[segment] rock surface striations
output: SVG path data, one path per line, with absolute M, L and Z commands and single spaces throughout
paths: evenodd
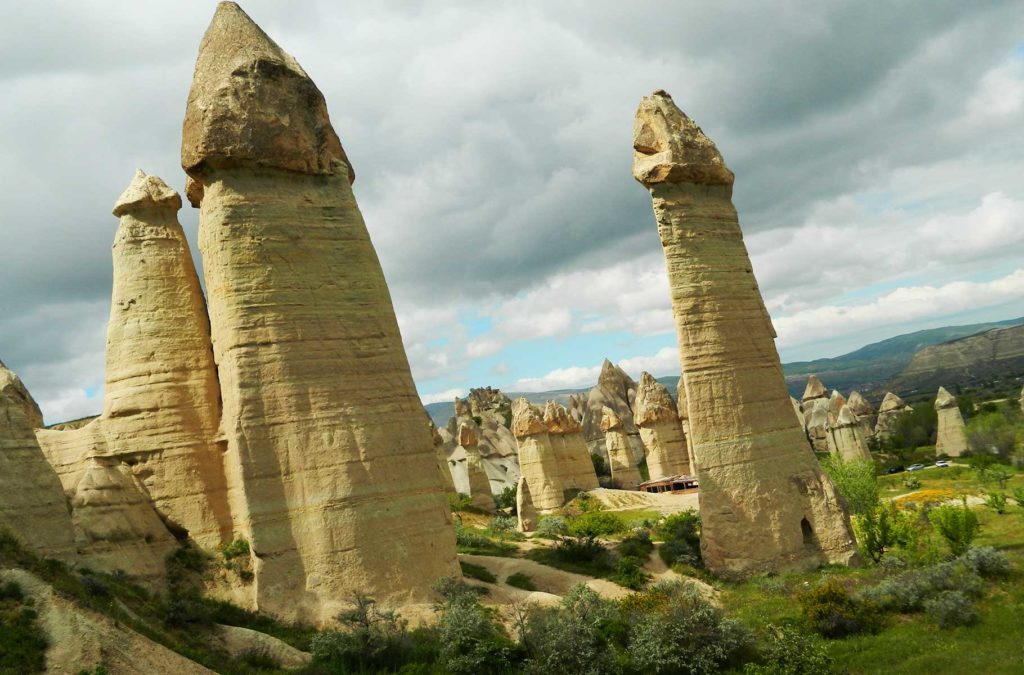
M 712 141 L 681 111 L 664 91 L 642 98 L 634 123 L 634 177 L 650 190 L 668 271 L 690 422 L 690 438 L 698 464 L 701 493 L 702 551 L 705 564 L 719 575 L 742 576 L 768 570 L 812 567 L 824 562 L 848 563 L 857 556 L 848 515 L 832 483 L 818 465 L 793 414 L 774 340 L 774 332 L 755 279 L 731 198 L 734 178 Z

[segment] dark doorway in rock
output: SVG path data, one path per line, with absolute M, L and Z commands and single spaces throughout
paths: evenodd
M 805 546 L 816 546 L 816 538 L 812 527 L 807 518 L 802 518 L 801 523 L 801 529 L 803 537 L 803 542 Z

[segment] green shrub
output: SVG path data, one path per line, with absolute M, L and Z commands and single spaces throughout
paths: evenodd
M 467 511 L 472 505 L 472 496 L 462 493 L 448 493 L 447 496 L 451 511 L 456 512 L 460 512 Z
M 49 643 L 39 623 L 36 611 L 27 605 L 21 588 L 16 582 L 9 582 L 0 587 L 0 673 L 8 673 L 15 674 L 45 672 L 45 653 Z
M 871 560 L 877 564 L 889 550 L 899 542 L 899 515 L 894 504 L 890 502 L 886 504 L 880 504 L 865 513 L 854 519 L 854 530 L 863 553 Z
M 601 511 L 588 511 L 571 519 L 568 524 L 569 534 L 575 537 L 594 540 L 600 537 L 616 534 L 624 531 L 625 525 L 619 517 L 612 513 Z
M 840 581 L 836 579 L 830 579 L 820 585 L 797 596 L 804 619 L 810 628 L 825 637 L 838 638 L 861 633 L 876 633 L 882 628 L 882 616 L 877 606 L 869 601 L 852 597 Z
M 650 595 L 646 610 L 632 614 L 628 634 L 628 653 L 635 669 L 641 672 L 668 673 L 716 673 L 737 664 L 751 642 L 750 634 L 739 624 L 727 618 L 690 587 L 676 583 L 657 585 Z
M 508 576 L 505 581 L 507 585 L 529 591 L 536 591 L 537 589 L 529 576 L 521 572 L 517 572 Z
M 1012 571 L 1012 566 L 1006 554 L 989 546 L 983 547 L 972 547 L 959 559 L 976 572 L 980 576 L 987 579 L 1002 578 L 1008 577 Z
M 922 486 L 922 482 L 918 477 L 914 476 L 909 476 L 904 478 L 903 483 L 904 487 L 910 490 L 919 490 Z
M 570 589 L 557 607 L 532 606 L 527 612 L 521 631 L 522 642 L 529 655 L 525 664 L 527 673 L 562 674 L 589 673 L 600 675 L 620 672 L 616 654 L 616 634 L 622 632 L 618 608 L 615 603 L 603 599 L 583 584 L 577 584 Z
M 650 538 L 650 534 L 645 529 L 637 529 L 619 542 L 616 548 L 619 555 L 623 557 L 631 557 L 642 561 L 646 561 L 654 549 L 654 545 Z
M 1005 493 L 1001 492 L 992 492 L 986 496 L 986 505 L 994 510 L 1000 515 L 1005 514 L 1007 505 L 1007 497 Z
M 248 541 L 243 538 L 238 538 L 223 546 L 221 551 L 223 556 L 226 560 L 230 560 L 236 557 L 243 556 L 247 556 L 250 552 L 250 547 Z
M 473 528 L 467 528 L 457 519 L 454 524 L 458 552 L 473 555 L 507 556 L 517 551 L 515 546 L 503 541 L 496 541 L 488 537 L 482 532 Z
M 1003 458 L 1009 458 L 1012 454 L 1016 445 L 1017 429 L 1010 419 L 1003 413 L 995 411 L 977 415 L 966 425 L 965 430 L 971 452 L 979 456 L 995 454 Z
M 664 542 L 659 550 L 659 555 L 666 564 L 671 566 L 677 563 L 683 563 L 697 567 L 701 565 L 700 542 L 700 518 L 697 512 L 691 510 L 672 515 L 664 519 L 657 529 L 656 534 Z
M 464 575 L 468 577 L 488 583 L 494 583 L 498 580 L 495 575 L 489 571 L 486 567 L 465 561 L 460 561 L 460 566 Z
M 743 671 L 743 675 L 817 675 L 833 672 L 833 659 L 829 656 L 826 648 L 819 638 L 790 626 L 768 624 L 766 627 L 765 642 L 761 652 L 763 663 L 759 664 L 747 663 Z
M 959 560 L 940 563 L 918 570 L 913 570 L 896 577 L 884 580 L 875 586 L 862 592 L 860 597 L 885 611 L 907 613 L 919 612 L 923 609 L 927 601 L 944 592 L 955 591 L 967 596 L 980 597 L 984 594 L 984 586 L 974 567 L 963 561 Z
M 491 612 L 481 606 L 476 593 L 464 584 L 448 576 L 433 586 L 443 599 L 434 607 L 439 614 L 437 630 L 440 646 L 438 662 L 445 672 L 455 675 L 474 675 L 478 673 L 503 673 L 512 671 L 522 659 L 522 649 L 504 634 L 503 629 L 493 619 Z
M 351 597 L 352 607 L 340 613 L 336 617 L 341 630 L 329 631 L 316 635 L 311 642 L 311 650 L 316 664 L 343 672 L 366 672 L 389 671 L 399 668 L 410 660 L 413 639 L 407 628 L 407 622 L 391 611 L 380 610 L 373 599 L 359 592 Z
M 517 490 L 516 486 L 507 486 L 502 491 L 495 499 L 496 505 L 498 509 L 504 511 L 512 516 L 517 516 Z
M 649 577 L 642 569 L 643 561 L 635 557 L 627 556 L 619 559 L 616 564 L 615 571 L 607 577 L 611 581 L 629 589 L 638 590 L 642 588 L 647 584 Z
M 548 539 L 557 539 L 569 533 L 567 521 L 562 516 L 542 516 L 536 528 L 536 536 Z
M 502 539 L 512 536 L 516 533 L 518 524 L 516 518 L 507 516 L 496 516 L 490 520 L 487 529 L 492 535 Z
M 946 541 L 953 555 L 960 555 L 966 552 L 977 535 L 980 528 L 980 524 L 977 517 L 969 507 L 964 499 L 961 505 L 944 505 L 930 511 L 928 517 L 933 526 Z
M 1013 492 L 1013 496 L 1014 500 L 1019 507 L 1024 508 L 1024 487 L 1016 487 Z
M 941 627 L 946 628 L 971 625 L 979 621 L 979 614 L 974 604 L 964 593 L 954 590 L 941 592 L 924 603 L 924 609 L 929 618 Z

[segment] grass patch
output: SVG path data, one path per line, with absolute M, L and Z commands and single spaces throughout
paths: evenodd
M 467 577 L 488 583 L 496 583 L 497 577 L 484 566 L 460 560 L 460 566 L 464 575 Z
M 457 548 L 458 553 L 474 555 L 481 555 L 503 557 L 513 557 L 518 552 L 518 548 L 513 544 L 487 536 L 484 530 L 464 526 L 457 521 L 455 525 Z

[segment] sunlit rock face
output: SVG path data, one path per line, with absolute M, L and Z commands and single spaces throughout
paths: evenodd
M 648 473 L 651 480 L 677 475 L 688 475 L 691 471 L 688 456 L 687 445 L 676 406 L 666 388 L 658 382 L 650 373 L 642 372 L 638 386 L 634 407 L 634 420 L 639 429 L 646 451 Z
M 876 426 L 874 432 L 879 438 L 886 438 L 891 435 L 891 431 L 895 424 L 897 419 L 905 412 L 911 411 L 914 409 L 903 401 L 899 396 L 892 392 L 887 392 L 878 410 Z
M 609 467 L 613 483 L 620 489 L 629 490 L 635 489 L 642 480 L 632 451 L 630 447 L 624 423 L 614 410 L 606 406 L 602 411 L 600 427 L 605 436 L 605 441 L 609 459 Z
M 863 459 L 870 460 L 871 457 L 867 442 L 860 423 L 847 404 L 843 405 L 834 424 L 830 426 L 828 431 L 829 451 L 840 456 L 846 460 Z
M 68 560 L 75 554 L 74 538 L 71 520 L 60 480 L 46 460 L 33 429 L 43 422 L 38 406 L 17 375 L 0 363 L 0 526 L 9 530 L 29 549 L 40 555 Z
M 554 401 L 548 401 L 544 410 L 544 420 L 559 469 L 560 481 L 565 490 L 585 491 L 597 488 L 599 484 L 591 456 L 583 437 L 581 425 L 572 417 L 564 406 Z
M 831 405 L 828 391 L 816 375 L 810 375 L 801 402 L 804 419 L 804 427 L 811 444 L 815 451 L 824 452 L 828 451 L 828 436 L 829 416 Z
M 525 398 L 520 398 L 512 403 L 512 431 L 517 440 L 519 449 L 519 463 L 529 496 L 530 501 L 538 512 L 544 513 L 550 512 L 562 506 L 565 501 L 565 491 L 558 462 L 542 412 Z
M 774 342 L 774 332 L 753 273 L 731 197 L 734 178 L 712 141 L 675 104 L 663 90 L 642 98 L 634 122 L 634 177 L 650 191 L 668 269 L 690 425 L 690 440 L 696 458 L 701 491 L 702 553 L 707 566 L 719 574 L 738 577 L 768 570 L 812 567 L 823 562 L 848 563 L 857 556 L 847 513 L 833 485 L 821 470 L 794 415 Z
M 121 570 L 156 584 L 162 575 L 164 558 L 173 542 L 171 530 L 210 550 L 231 539 L 233 526 L 219 441 L 220 395 L 204 298 L 185 235 L 177 219 L 182 198 L 161 179 L 138 170 L 112 209 L 119 220 L 112 250 L 113 284 L 107 335 L 103 413 L 82 426 L 38 430 L 37 437 L 47 459 L 55 469 L 72 506 L 75 531 L 83 563 L 97 570 Z
M 199 243 L 203 258 L 213 346 L 223 397 L 222 433 L 235 532 L 250 539 L 255 573 L 255 606 L 280 617 L 326 622 L 359 590 L 387 604 L 427 600 L 436 578 L 459 574 L 449 514 L 431 438 L 413 382 L 386 282 L 350 186 L 354 175 L 329 118 L 323 96 L 303 70 L 234 3 L 221 3 L 201 43 L 183 127 L 182 165 L 189 176 L 188 199 L 200 208 Z
M 968 451 L 968 443 L 966 435 L 965 424 L 956 398 L 942 386 L 938 390 L 935 406 L 937 414 L 936 454 L 952 457 L 960 457 Z
M 581 420 L 583 435 L 591 453 L 608 456 L 605 446 L 605 434 L 600 428 L 603 408 L 607 407 L 613 410 L 622 423 L 628 446 L 633 455 L 634 463 L 641 461 L 644 457 L 645 450 L 637 428 L 633 420 L 632 410 L 636 394 L 637 384 L 622 368 L 605 359 L 603 363 L 596 386 L 589 391 L 583 404 L 583 416 Z

